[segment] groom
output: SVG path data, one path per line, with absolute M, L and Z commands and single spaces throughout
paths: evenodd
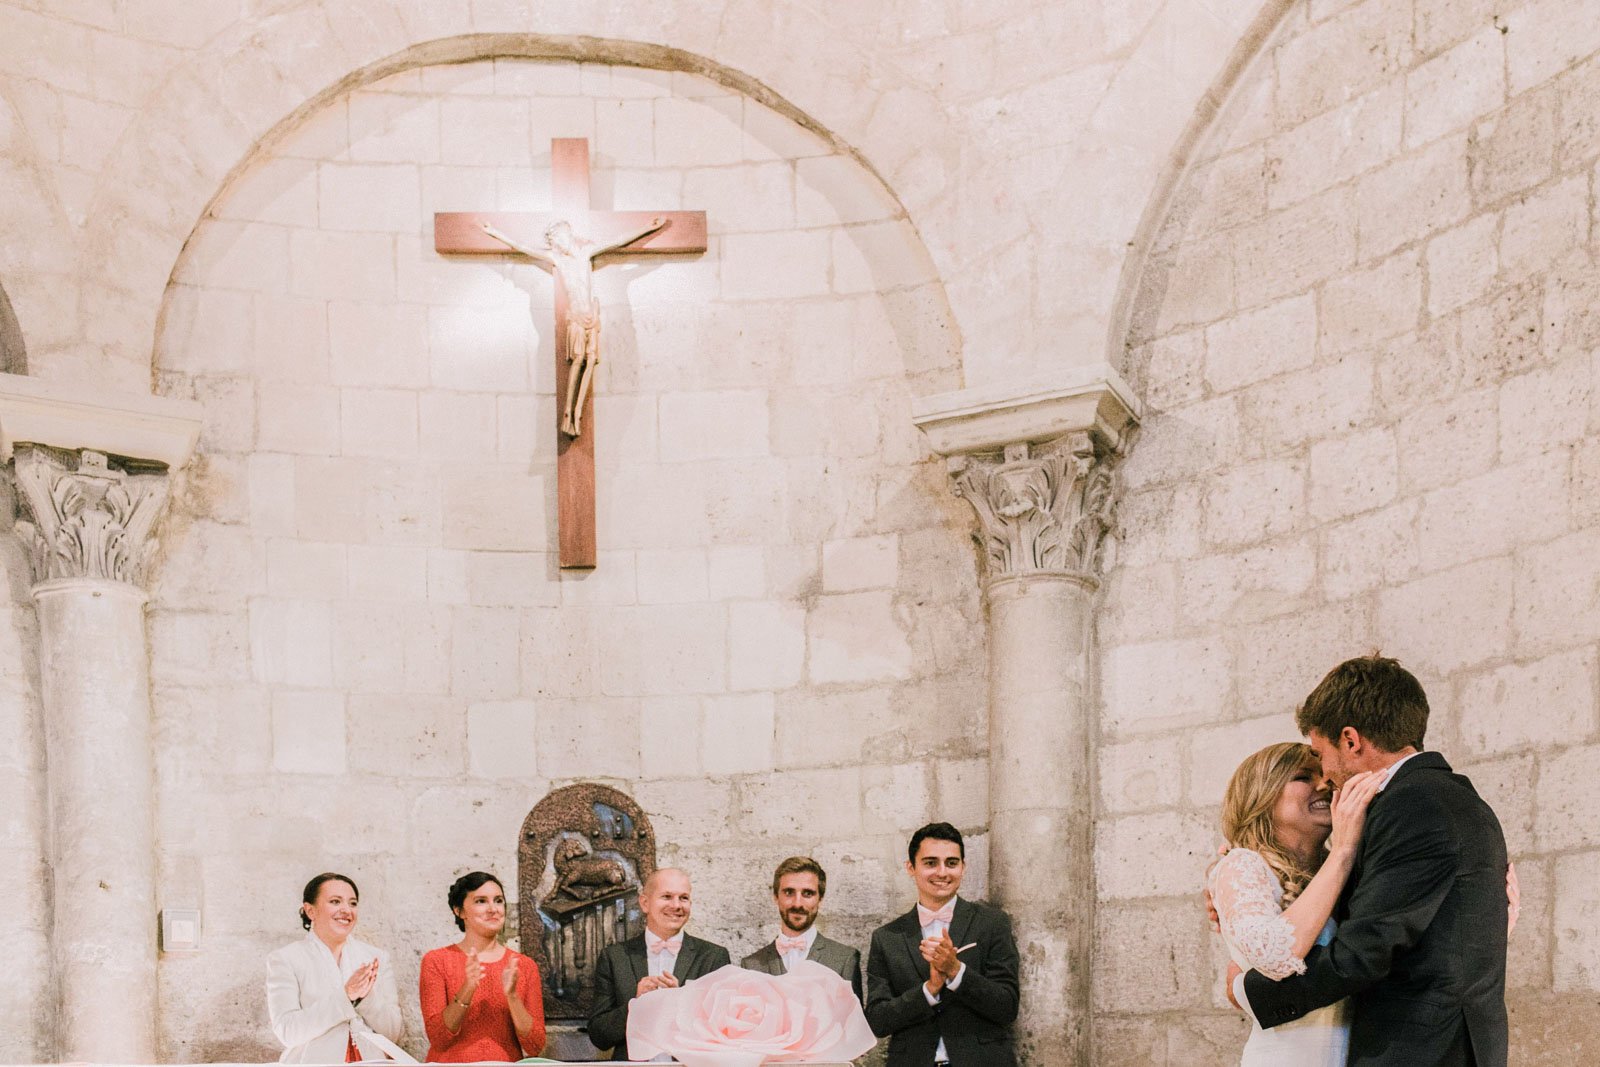
M 1349 660 L 1330 671 L 1297 712 L 1297 723 L 1336 786 L 1362 771 L 1385 771 L 1388 777 L 1369 807 L 1351 876 L 1335 913 L 1340 923 L 1332 943 L 1307 954 L 1305 973 L 1274 982 L 1254 970 L 1231 980 L 1230 994 L 1267 1029 L 1293 1020 L 1349 996 L 1354 1015 L 1348 1063 L 1362 1067 L 1506 1067 L 1509 1027 L 1504 999 L 1507 933 L 1506 847 L 1498 820 L 1467 779 L 1454 773 L 1440 754 L 1421 751 L 1430 709 L 1420 683 L 1395 660 L 1373 656 Z

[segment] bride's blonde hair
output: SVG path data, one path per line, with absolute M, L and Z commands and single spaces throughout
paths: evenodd
M 1308 745 L 1296 742 L 1284 742 L 1270 745 L 1247 757 L 1234 772 L 1225 792 L 1222 810 L 1222 827 L 1225 838 L 1232 847 L 1250 849 L 1260 854 L 1277 876 L 1283 888 L 1283 906 L 1287 907 L 1304 889 L 1321 865 L 1321 851 L 1309 867 L 1280 844 L 1276 837 L 1273 816 L 1276 805 L 1285 787 L 1304 770 L 1320 773 L 1319 762 Z

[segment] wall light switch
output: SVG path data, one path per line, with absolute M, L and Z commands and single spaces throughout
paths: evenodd
M 164 953 L 189 953 L 198 952 L 200 944 L 201 915 L 199 909 L 163 909 L 161 913 L 161 948 Z

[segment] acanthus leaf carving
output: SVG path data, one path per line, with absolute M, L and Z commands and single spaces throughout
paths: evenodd
M 1075 432 L 1042 445 L 1008 444 L 1003 455 L 971 454 L 953 458 L 950 465 L 955 491 L 973 507 L 979 522 L 974 537 L 984 557 L 989 578 L 1040 572 L 1064 572 L 1095 580 L 1100 576 L 1103 547 L 1114 520 L 1115 498 L 1111 455 L 1087 432 Z
M 88 450 L 74 453 L 21 444 L 15 454 L 15 480 L 24 519 L 17 526 L 29 547 L 36 581 L 64 578 L 97 578 L 142 585 L 158 544 L 152 534 L 169 495 L 167 474 L 133 474 L 111 467 L 104 454 Z

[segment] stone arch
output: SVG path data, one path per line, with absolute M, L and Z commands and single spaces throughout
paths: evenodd
M 69 255 L 65 251 L 71 227 L 44 174 L 41 162 L 14 106 L 0 96 L 0 232 L 8 236 L 0 245 L 0 348 L 0 372 L 26 374 L 30 368 L 22 320 L 42 319 L 50 305 L 49 295 L 71 284 L 63 276 Z
M 930 144 L 955 146 L 945 115 L 929 103 L 919 109 L 928 125 L 873 124 L 873 101 L 816 85 L 815 70 L 856 68 L 887 91 L 896 91 L 894 74 L 868 54 L 856 52 L 793 4 L 770 10 L 734 6 L 723 14 L 689 4 L 654 7 L 655 22 L 641 25 L 637 15 L 577 6 L 564 13 L 506 8 L 497 15 L 474 16 L 469 5 L 439 5 L 420 0 L 393 0 L 388 7 L 358 12 L 328 10 L 310 1 L 223 33 L 170 77 L 120 142 L 106 172 L 121 175 L 96 205 L 80 246 L 80 274 L 89 293 L 106 295 L 128 310 L 108 355 L 111 373 L 130 384 L 144 384 L 151 374 L 150 340 L 156 335 L 156 310 L 174 263 L 207 209 L 258 152 L 340 93 L 407 68 L 501 57 L 583 60 L 698 73 L 757 100 L 849 153 L 879 182 Z M 813 107 L 801 107 L 775 85 L 816 95 Z M 723 24 L 738 19 L 762 20 L 760 28 L 737 34 Z M 871 152 L 855 147 L 871 139 L 876 145 Z
M 4 288 L 0 286 L 0 373 L 27 374 L 27 361 L 25 345 L 21 329 Z
M 1137 302 L 1146 290 L 1147 273 L 1162 230 L 1174 210 L 1176 197 L 1185 178 L 1202 155 L 1210 135 L 1223 120 L 1237 90 L 1248 81 L 1248 74 L 1258 59 L 1267 54 L 1274 34 L 1298 0 L 1264 0 L 1205 93 L 1201 96 L 1152 187 L 1122 264 L 1107 334 L 1108 362 L 1121 368 Z

